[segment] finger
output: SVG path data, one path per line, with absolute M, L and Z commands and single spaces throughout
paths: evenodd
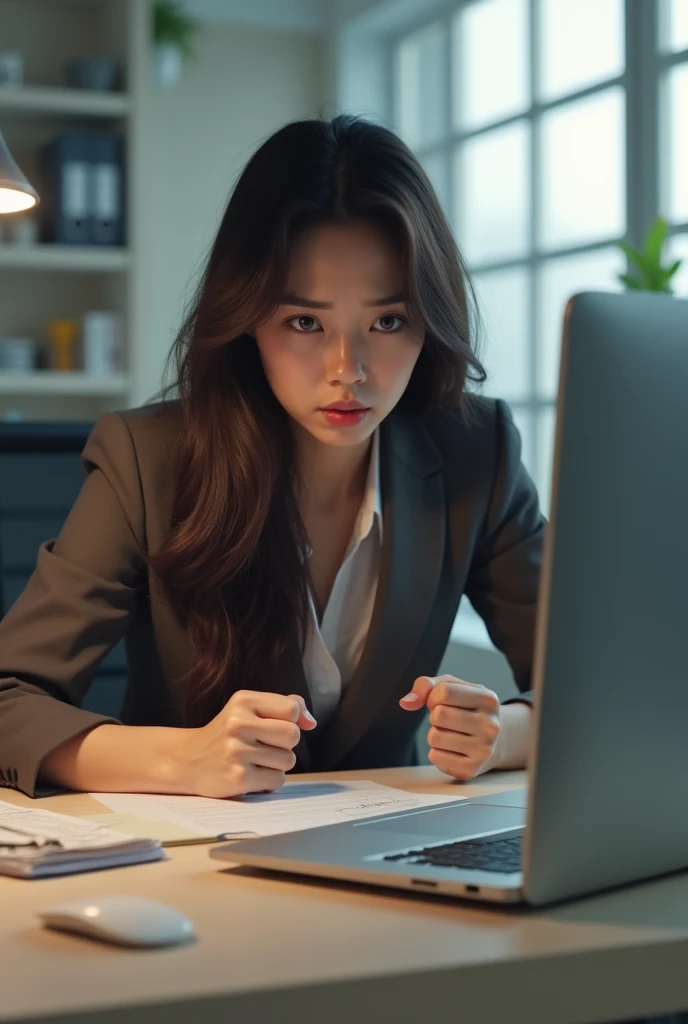
M 292 750 L 265 744 L 259 742 L 252 746 L 246 755 L 248 763 L 255 766 L 286 772 L 292 769 L 296 762 L 296 756 Z
M 472 710 L 468 710 L 448 705 L 438 705 L 431 709 L 428 719 L 429 724 L 438 728 L 450 730 L 490 742 L 495 742 L 500 732 L 499 720 L 494 716 Z
M 399 700 L 400 706 L 406 710 L 418 710 L 426 705 L 426 702 L 435 684 L 434 677 L 422 676 L 416 679 L 410 692 Z
M 304 703 L 302 698 L 297 695 L 287 696 L 270 692 L 242 690 L 236 692 L 230 699 L 234 705 L 250 711 L 259 717 L 267 719 L 274 719 L 298 723 L 301 717 L 306 723 L 307 719 L 303 715 Z
M 245 776 L 245 780 L 242 784 L 242 789 L 243 793 L 271 792 L 280 788 L 285 783 L 284 772 L 268 768 L 249 765 Z
M 493 748 L 493 744 L 487 741 L 450 730 L 442 729 L 433 726 L 428 730 L 427 741 L 430 747 L 434 750 L 453 753 L 475 759 L 481 763 L 491 756 Z
M 276 719 L 261 719 L 254 715 L 250 717 L 235 730 L 235 734 L 248 743 L 260 742 L 272 746 L 290 750 L 298 744 L 301 734 L 301 730 L 297 724 Z
M 295 699 L 301 706 L 301 712 L 297 723 L 301 729 L 312 730 L 317 724 L 316 720 L 309 711 L 304 698 L 300 695 L 291 694 L 289 699 Z
M 495 715 L 499 713 L 499 699 L 494 692 L 481 685 L 473 684 L 451 677 L 444 677 L 442 681 L 438 681 L 431 691 L 427 701 L 427 706 L 431 710 L 438 705 L 442 704 Z
M 428 758 L 439 770 L 460 781 L 467 781 L 471 779 L 478 773 L 480 765 L 472 759 L 466 756 L 441 750 L 431 749 L 428 754 Z

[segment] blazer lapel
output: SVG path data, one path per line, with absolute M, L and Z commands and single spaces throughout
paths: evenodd
M 408 690 L 410 682 L 403 674 L 418 644 L 437 590 L 443 561 L 446 517 L 443 476 L 439 471 L 444 461 L 429 434 L 419 421 L 408 421 L 397 409 L 380 426 L 380 480 L 383 515 L 383 536 L 378 583 L 369 631 L 359 663 L 336 712 L 326 724 L 309 736 L 308 747 L 319 771 L 333 768 L 357 742 L 388 700 L 401 697 Z

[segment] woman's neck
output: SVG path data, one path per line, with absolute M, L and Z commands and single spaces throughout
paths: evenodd
M 298 430 L 296 452 L 300 490 L 297 498 L 303 511 L 330 516 L 343 507 L 360 501 L 364 493 L 372 447 L 372 437 L 356 446 L 338 447 L 324 444 L 306 432 Z

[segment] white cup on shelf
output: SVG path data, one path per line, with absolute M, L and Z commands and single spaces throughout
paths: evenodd
M 120 313 L 113 311 L 90 310 L 83 314 L 82 328 L 83 348 L 83 365 L 86 372 L 95 376 L 105 376 L 119 371 L 122 367 L 121 337 L 122 333 L 122 318 Z
M 7 337 L 0 339 L 0 371 L 20 373 L 26 373 L 33 372 L 36 366 L 37 343 L 34 339 L 26 337 Z

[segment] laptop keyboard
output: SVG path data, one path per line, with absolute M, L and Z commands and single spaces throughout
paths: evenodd
M 386 855 L 382 859 L 386 861 L 394 861 L 409 864 L 419 864 L 441 867 L 501 872 L 516 872 L 520 870 L 522 851 L 522 833 L 506 835 L 487 836 L 470 840 L 462 840 L 439 845 L 428 846 L 400 853 Z

